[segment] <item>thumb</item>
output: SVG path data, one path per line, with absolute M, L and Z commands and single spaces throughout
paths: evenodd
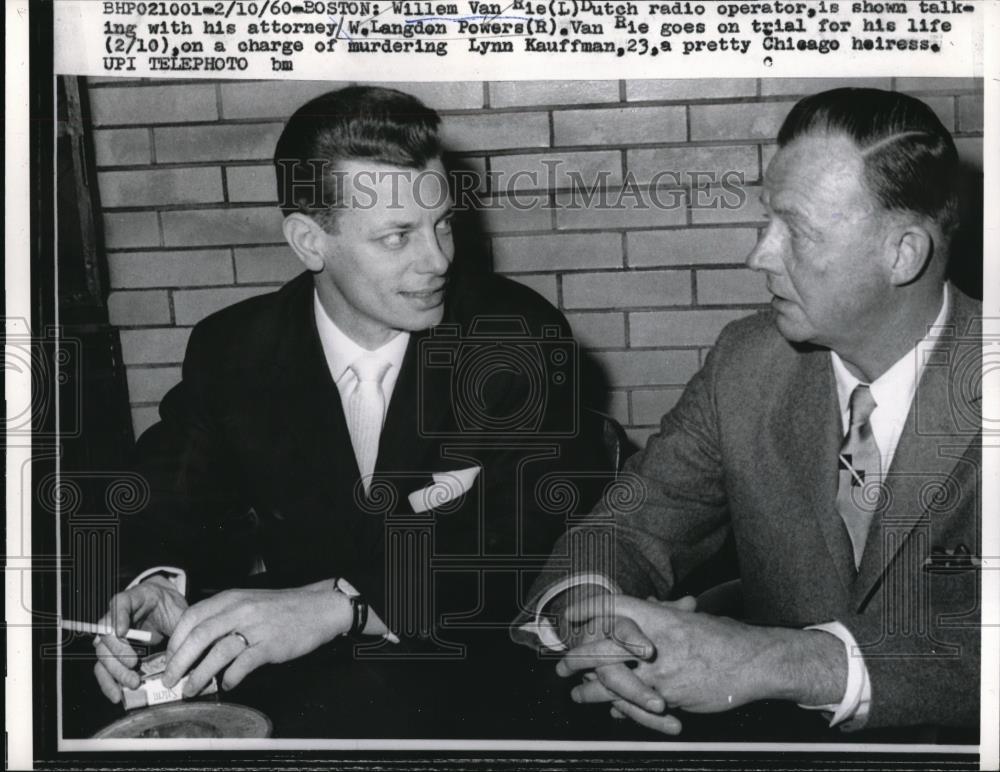
M 131 624 L 132 610 L 131 596 L 126 592 L 117 594 L 112 600 L 111 608 L 113 615 L 113 626 L 117 637 L 124 638 Z
M 654 658 L 656 653 L 656 648 L 654 644 L 638 625 L 629 617 L 616 617 L 614 622 L 613 639 L 616 643 L 643 660 L 650 660 Z
M 695 597 L 691 595 L 687 595 L 674 601 L 666 600 L 662 600 L 653 595 L 649 595 L 646 600 L 652 603 L 672 608 L 677 610 L 693 612 L 697 609 L 697 601 Z

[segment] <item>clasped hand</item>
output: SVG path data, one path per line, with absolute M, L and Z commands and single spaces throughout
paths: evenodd
M 642 725 L 670 734 L 680 733 L 682 723 L 673 715 L 662 715 L 666 708 L 679 708 L 692 712 L 720 712 L 766 696 L 768 667 L 762 662 L 769 648 L 759 628 L 696 611 L 694 598 L 688 597 L 672 603 L 618 596 L 605 596 L 599 604 L 590 599 L 568 607 L 564 613 L 568 623 L 588 629 L 571 639 L 572 647 L 557 667 L 557 674 L 567 677 L 582 673 L 585 682 L 573 689 L 573 699 L 579 702 L 612 702 L 612 715 L 631 718 Z
M 171 689 L 185 674 L 189 676 L 183 691 L 185 697 L 199 693 L 217 673 L 225 669 L 221 688 L 233 689 L 252 671 L 264 664 L 284 662 L 305 655 L 350 629 L 352 612 L 347 597 L 332 590 L 331 582 L 324 581 L 298 588 L 278 590 L 227 590 L 189 607 L 176 590 L 148 580 L 115 596 L 102 623 L 114 626 L 117 636 L 105 635 L 95 638 L 98 661 L 94 671 L 102 691 L 113 703 L 121 700 L 121 687 L 135 688 L 140 684 L 135 650 L 121 638 L 130 625 L 153 632 L 155 643 L 169 636 L 163 684 Z

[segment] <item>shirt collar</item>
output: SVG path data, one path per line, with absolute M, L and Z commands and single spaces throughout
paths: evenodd
M 322 305 L 317 292 L 314 291 L 314 314 L 322 346 L 330 372 L 335 382 L 339 382 L 352 363 L 364 354 L 376 354 L 398 371 L 402 363 L 410 336 L 409 332 L 401 332 L 373 352 L 359 345 L 339 328 L 328 315 Z
M 908 410 L 924 367 L 924 358 L 916 355 L 939 337 L 941 329 L 949 315 L 951 303 L 949 285 L 945 282 L 942 304 L 938 314 L 925 336 L 918 343 L 872 383 L 868 384 L 877 407 L 881 407 Z M 835 377 L 840 408 L 842 415 L 849 411 L 850 397 L 855 388 L 863 382 L 850 372 L 838 354 L 831 350 L 831 356 Z

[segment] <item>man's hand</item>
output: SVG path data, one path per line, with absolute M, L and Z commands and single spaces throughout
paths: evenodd
M 138 688 L 140 680 L 139 673 L 135 670 L 138 658 L 132 646 L 123 638 L 129 627 L 153 633 L 152 642 L 156 643 L 171 635 L 188 606 L 184 598 L 168 580 L 157 577 L 153 577 L 112 597 L 108 611 L 97 624 L 112 627 L 117 635 L 97 635 L 93 641 L 98 660 L 93 669 L 101 690 L 114 704 L 122 700 L 122 687 Z
M 574 652 L 584 646 L 596 658 L 605 658 L 603 664 L 594 666 L 594 671 L 585 675 L 587 683 L 573 690 L 572 697 L 576 702 L 613 701 L 625 698 L 652 714 L 661 713 L 667 705 L 651 685 L 644 682 L 629 666 L 628 662 L 649 661 L 656 657 L 656 645 L 630 617 L 616 615 L 616 603 L 619 596 L 604 592 L 593 592 L 567 608 L 563 614 L 564 629 L 568 631 L 567 642 Z M 694 610 L 695 598 L 686 597 L 677 601 L 663 603 L 683 610 Z M 675 718 L 656 716 L 676 723 L 677 732 L 681 727 Z M 570 674 L 559 671 L 561 676 Z
M 332 581 L 326 580 L 305 587 L 281 590 L 228 590 L 191 606 L 179 621 L 168 643 L 164 685 L 171 688 L 194 666 L 184 687 L 184 696 L 196 695 L 217 673 L 226 668 L 222 683 L 222 689 L 233 689 L 248 674 L 263 664 L 284 662 L 305 655 L 349 630 L 352 622 L 352 610 L 347 596 L 333 590 Z
M 837 703 L 842 697 L 846 678 L 846 660 L 841 642 L 833 636 L 821 631 L 806 631 L 750 626 L 733 620 L 628 597 L 615 596 L 615 615 L 630 617 L 654 643 L 657 654 L 651 661 L 641 661 L 632 673 L 663 696 L 667 705 L 693 712 L 721 712 L 759 699 L 785 699 L 807 704 Z M 601 641 L 591 641 L 572 649 L 556 668 L 561 676 L 607 666 L 609 660 L 623 662 L 631 657 Z M 576 698 L 583 702 L 614 700 L 616 695 L 627 702 L 614 705 L 617 711 L 649 726 L 627 703 L 643 709 L 645 695 L 612 690 L 593 679 L 576 689 Z M 589 618 L 593 611 L 584 604 L 566 609 L 567 620 L 579 623 Z

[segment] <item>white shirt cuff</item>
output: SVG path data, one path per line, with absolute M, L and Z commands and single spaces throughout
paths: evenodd
M 591 584 L 599 586 L 613 594 L 617 594 L 618 588 L 609 578 L 602 574 L 594 573 L 572 575 L 560 581 L 555 584 L 541 596 L 536 607 L 535 619 L 523 625 L 519 629 L 537 636 L 541 644 L 552 651 L 565 651 L 567 648 L 560 638 L 550 619 L 543 617 L 543 609 L 557 596 L 575 587 L 586 584 Z
M 847 681 L 844 694 L 839 704 L 832 704 L 813 706 L 800 704 L 799 707 L 809 710 L 819 710 L 831 713 L 830 723 L 831 727 L 843 724 L 843 728 L 851 730 L 860 729 L 866 721 L 870 710 L 871 694 L 871 684 L 866 664 L 859 652 L 855 639 L 849 630 L 839 622 L 831 622 L 807 627 L 806 630 L 820 630 L 835 636 L 844 644 L 847 661 Z
M 177 590 L 182 596 L 186 596 L 186 572 L 182 569 L 170 566 L 158 566 L 146 570 L 141 573 L 130 582 L 126 588 L 127 590 L 156 575 L 164 576 Z

